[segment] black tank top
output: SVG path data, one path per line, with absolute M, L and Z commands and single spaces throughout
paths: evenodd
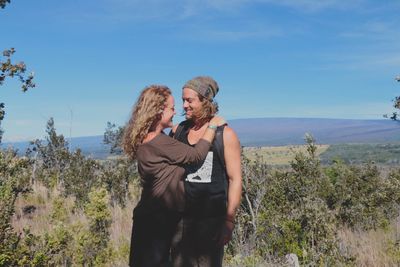
M 212 217 L 225 216 L 226 212 L 227 194 L 227 189 L 228 185 L 225 164 L 223 156 L 223 141 L 222 136 L 224 126 L 218 128 L 216 136 L 205 160 L 197 164 L 188 165 L 184 166 L 186 170 L 186 177 L 184 177 L 184 183 L 186 203 L 185 212 L 195 217 Z M 191 122 L 185 121 L 179 125 L 174 138 L 188 145 L 194 146 L 194 144 L 189 144 L 188 137 Z M 184 127 L 180 129 L 179 127 Z

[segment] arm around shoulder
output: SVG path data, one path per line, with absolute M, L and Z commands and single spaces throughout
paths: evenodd
M 161 157 L 167 159 L 169 164 L 172 165 L 188 164 L 203 161 L 206 157 L 211 144 L 210 142 L 202 139 L 193 147 L 179 141 L 167 136 L 163 138 L 164 142 L 156 145 Z

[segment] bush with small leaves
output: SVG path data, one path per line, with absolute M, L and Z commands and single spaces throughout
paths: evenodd
M 14 213 L 15 209 L 14 205 L 18 195 L 30 191 L 30 185 L 29 181 L 31 172 L 30 165 L 31 163 L 29 159 L 17 157 L 16 152 L 11 150 L 5 151 L 0 150 L 0 266 L 7 266 L 12 265 L 11 263 L 15 262 L 14 251 L 20 241 L 20 236 L 16 233 L 15 233 L 11 224 L 11 219 Z
M 111 225 L 111 215 L 108 204 L 109 204 L 109 196 L 104 188 L 94 189 L 89 195 L 89 201 L 85 206 L 85 214 L 89 221 L 89 229 L 80 233 L 78 244 L 77 253 L 76 257 L 80 258 L 82 264 L 91 266 L 95 265 L 96 266 L 104 264 L 112 258 L 112 250 L 109 246 L 109 229 Z
M 316 146 L 312 137 L 307 137 L 307 153 L 298 152 L 289 169 L 285 170 L 273 170 L 260 160 L 252 164 L 244 158 L 243 165 L 244 191 L 242 204 L 237 216 L 237 225 L 233 241 L 228 250 L 232 255 L 240 254 L 246 257 L 262 257 L 269 262 L 279 262 L 286 254 L 295 253 L 303 264 L 318 265 L 324 263 L 333 264 L 339 264 L 347 261 L 340 256 L 335 234 L 336 230 L 336 223 L 334 213 L 329 208 L 324 197 L 324 191 L 330 188 L 329 180 L 324 174 L 316 153 Z
M 131 162 L 128 158 L 121 157 L 116 159 L 106 161 L 101 164 L 102 169 L 101 178 L 102 183 L 110 194 L 112 203 L 116 203 L 123 207 L 126 205 L 126 201 L 129 197 L 129 185 L 140 179 L 137 172 L 137 165 Z
M 397 208 L 400 201 L 400 184 L 398 178 L 394 172 L 390 174 L 387 178 L 382 176 L 375 164 L 369 163 L 363 166 L 351 166 L 343 164 L 341 161 L 335 161 L 333 165 L 326 168 L 325 172 L 329 178 L 333 188 L 326 196 L 326 200 L 330 208 L 335 211 L 339 225 L 346 225 L 350 227 L 365 230 L 383 228 L 388 226 L 390 220 L 396 216 L 398 210 Z

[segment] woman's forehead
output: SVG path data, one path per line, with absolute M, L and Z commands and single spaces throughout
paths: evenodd
M 198 98 L 198 94 L 195 90 L 188 88 L 184 88 L 182 93 L 182 97 L 185 98 Z

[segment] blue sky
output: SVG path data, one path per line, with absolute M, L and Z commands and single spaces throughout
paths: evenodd
M 383 113 L 393 112 L 391 100 L 400 93 L 400 85 L 393 78 L 400 73 L 400 1 L 355 0 L 351 1 L 333 0 L 180 0 L 176 1 L 156 0 L 139 1 L 133 0 L 87 0 L 83 1 L 13 0 L 0 13 L 1 34 L 0 49 L 16 48 L 15 61 L 23 60 L 35 74 L 36 88 L 22 94 L 17 81 L 7 80 L 0 90 L 0 101 L 6 104 L 6 117 L 2 124 L 5 141 L 26 140 L 43 137 L 46 121 L 54 116 L 57 131 L 67 136 L 86 136 L 103 134 L 107 120 L 122 125 L 127 121 L 132 106 L 142 88 L 151 84 L 166 84 L 172 89 L 176 99 L 176 105 L 181 111 L 181 88 L 185 81 L 197 75 L 209 75 L 214 77 L 220 85 L 220 92 L 216 99 L 220 106 L 220 113 L 228 119 L 264 117 L 297 117 L 381 119 Z M 175 122 L 183 120 L 178 111 Z

